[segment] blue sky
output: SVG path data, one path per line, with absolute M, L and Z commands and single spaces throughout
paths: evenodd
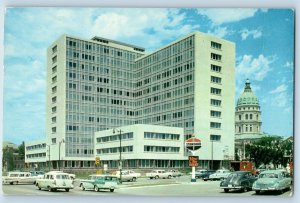
M 43 139 L 45 134 L 46 51 L 47 47 L 62 34 L 69 34 L 88 39 L 96 35 L 133 44 L 144 47 L 149 51 L 153 50 L 193 31 L 200 31 L 235 42 L 236 46 L 236 87 L 235 92 L 236 100 L 243 90 L 246 78 L 250 78 L 253 89 L 260 101 L 262 113 L 262 131 L 287 137 L 293 134 L 293 101 L 294 47 L 294 11 L 287 9 L 126 9 L 66 8 L 11 8 L 6 10 L 5 18 L 4 43 L 4 91 L 3 140 L 19 144 L 23 141 Z

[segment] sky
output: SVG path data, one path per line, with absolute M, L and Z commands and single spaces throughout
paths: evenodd
M 7 8 L 4 18 L 4 76 L 3 111 L 3 140 L 19 144 L 23 141 L 39 140 L 45 138 L 46 77 L 46 53 L 47 47 L 63 34 L 67 34 L 89 39 L 94 36 L 98 36 L 133 44 L 146 48 L 146 51 L 152 51 L 192 32 L 197 31 L 207 33 L 234 42 L 236 46 L 235 91 L 235 102 L 243 91 L 246 79 L 250 79 L 252 88 L 259 100 L 262 113 L 262 132 L 283 136 L 291 136 L 293 132 L 294 51 L 294 11 L 289 9 L 191 9 L 187 8 L 181 9 L 161 9 L 95 8 Z

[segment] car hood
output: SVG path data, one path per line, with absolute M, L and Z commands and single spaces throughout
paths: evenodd
M 273 184 L 277 182 L 277 179 L 275 178 L 260 178 L 255 182 L 258 184 Z

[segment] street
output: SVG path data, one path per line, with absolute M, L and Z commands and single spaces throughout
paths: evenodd
M 251 197 L 260 196 L 280 196 L 287 197 L 291 196 L 292 191 L 285 191 L 281 194 L 277 192 L 266 192 L 256 195 L 254 191 L 243 192 L 237 191 L 231 191 L 228 193 L 226 193 L 219 187 L 220 181 L 209 181 L 197 180 L 197 182 L 193 183 L 190 182 L 190 176 L 181 176 L 183 177 L 168 179 L 154 179 L 152 180 L 144 178 L 140 178 L 135 182 L 125 182 L 120 185 L 118 189 L 115 190 L 115 192 L 104 191 L 96 192 L 92 190 L 90 191 L 82 191 L 79 187 L 79 180 L 75 180 L 74 185 L 74 189 L 70 190 L 70 192 L 65 192 L 64 190 L 60 190 L 56 192 L 50 192 L 46 190 L 39 191 L 36 186 L 32 185 L 2 185 L 4 195 L 44 195 L 67 196 L 78 196 L 82 195 L 97 196 L 208 196 L 212 197 L 219 196 L 253 196 Z

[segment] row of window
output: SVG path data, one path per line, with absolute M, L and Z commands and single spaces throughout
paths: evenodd
M 120 151 L 120 147 L 115 147 L 111 148 L 107 148 L 97 149 L 97 154 L 112 154 L 119 153 Z M 121 149 L 122 147 L 122 152 L 124 153 L 133 152 L 133 146 L 122 146 Z
M 28 159 L 38 158 L 42 158 L 46 157 L 46 153 L 37 153 L 33 154 L 27 154 L 26 157 Z
M 166 153 L 179 153 L 180 147 L 176 147 L 164 146 L 153 146 L 145 145 L 144 148 L 144 152 L 151 152 Z
M 179 134 L 175 134 L 161 133 L 145 132 L 144 133 L 144 138 L 149 139 L 155 139 L 170 140 L 179 140 L 180 136 Z
M 46 144 L 44 143 L 42 144 L 40 144 L 29 146 L 26 147 L 26 150 L 33 150 L 42 149 L 46 147 Z
M 254 114 L 245 114 L 245 120 L 249 120 L 247 119 L 252 120 L 254 116 L 252 115 Z M 239 115 L 239 120 L 242 120 L 242 115 Z M 256 120 L 260 119 L 259 118 L 259 117 L 256 113 Z
M 119 141 L 120 139 L 120 134 L 115 134 L 117 135 L 111 135 L 103 137 L 99 137 L 96 139 L 97 143 L 110 142 L 115 141 Z M 121 136 L 121 140 L 124 140 L 133 139 L 133 132 L 128 132 L 130 133 L 122 133 Z

